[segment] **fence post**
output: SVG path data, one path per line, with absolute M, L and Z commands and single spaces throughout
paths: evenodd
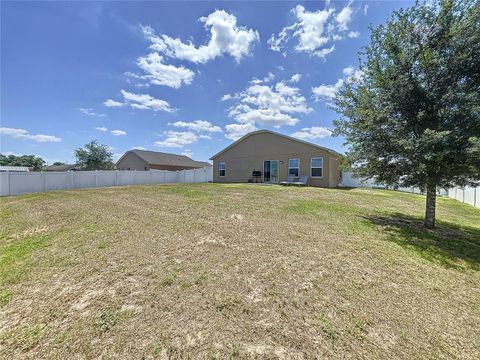
M 71 187 L 73 190 L 74 186 L 74 171 L 70 171 L 71 177 L 70 175 L 71 181 Z
M 45 192 L 46 190 L 45 174 L 45 172 L 43 171 L 41 171 L 41 177 L 42 187 L 42 191 Z
M 152 170 L 149 170 L 149 183 L 152 184 Z
M 94 185 L 95 189 L 97 186 L 97 170 L 95 170 L 94 175 L 94 182 L 95 180 Z
M 195 184 L 196 182 L 196 170 L 194 167 L 193 172 L 193 178 Z
M 118 186 L 118 170 L 116 170 L 115 173 L 115 186 Z
M 7 171 L 8 177 L 8 194 L 10 197 L 11 193 L 11 184 L 10 171 Z

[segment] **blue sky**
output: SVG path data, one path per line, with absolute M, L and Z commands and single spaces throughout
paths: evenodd
M 344 152 L 343 139 L 330 137 L 329 130 L 336 115 L 327 106 L 341 83 L 359 77 L 357 53 L 369 40 L 369 25 L 383 23 L 394 9 L 409 6 L 410 2 L 379 1 L 359 2 L 264 2 L 1 2 L 1 153 L 36 154 L 49 161 L 74 161 L 73 150 L 93 139 L 110 146 L 115 157 L 132 148 L 187 154 L 198 160 L 206 160 L 246 132 L 256 129 L 270 129 Z

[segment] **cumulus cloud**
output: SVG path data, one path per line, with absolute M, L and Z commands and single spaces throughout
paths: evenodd
M 335 19 L 338 24 L 338 26 L 339 30 L 344 31 L 348 30 L 348 26 L 351 21 L 352 16 L 353 12 L 352 8 L 350 7 L 350 3 L 342 9 L 336 16 Z
M 122 105 L 127 105 L 133 108 L 138 109 L 149 109 L 155 111 L 161 111 L 171 113 L 175 111 L 175 109 L 171 107 L 167 101 L 155 98 L 150 95 L 146 94 L 137 94 L 125 91 L 122 88 L 121 93 L 125 101 Z
M 0 134 L 9 136 L 14 138 L 32 140 L 38 142 L 61 142 L 62 138 L 50 135 L 45 135 L 41 134 L 35 135 L 24 129 L 12 128 L 4 127 L 0 127 Z
M 83 113 L 88 116 L 93 116 L 104 117 L 107 115 L 100 113 L 98 113 L 94 112 L 92 108 L 79 108 L 78 110 L 82 112 Z
M 191 84 L 195 75 L 193 71 L 182 66 L 178 67 L 170 64 L 163 64 L 164 57 L 154 52 L 138 59 L 137 62 L 138 67 L 144 71 L 145 75 L 139 75 L 136 77 L 147 80 L 152 84 L 159 85 L 168 86 L 176 89 L 180 88 L 183 84 Z
M 349 29 L 349 25 L 352 19 L 353 10 L 349 2 L 342 10 L 337 13 L 334 8 L 325 8 L 325 9 L 311 12 L 306 10 L 302 5 L 297 5 L 292 11 L 296 18 L 296 22 L 289 26 L 284 27 L 278 35 L 272 34 L 268 42 L 272 51 L 283 51 L 286 43 L 292 38 L 296 38 L 297 42 L 294 48 L 295 52 L 304 52 L 323 59 L 335 50 L 334 43 L 345 38 L 341 34 Z
M 312 127 L 308 128 L 303 128 L 300 130 L 290 135 L 294 137 L 304 140 L 311 140 L 323 138 L 331 136 L 332 133 L 330 129 L 323 127 Z
M 296 83 L 300 81 L 302 77 L 302 75 L 297 73 L 297 74 L 292 75 L 292 76 L 289 81 L 292 83 Z
M 237 124 L 233 123 L 235 124 L 229 124 L 225 126 L 226 133 L 225 136 L 229 139 L 235 141 L 250 132 L 257 130 L 257 129 L 254 125 L 250 123 L 241 124 Z
M 154 145 L 158 147 L 177 148 L 183 147 L 184 146 L 196 142 L 200 137 L 193 132 L 189 131 L 184 132 L 168 131 L 164 131 L 165 138 L 161 141 L 154 141 Z
M 133 148 L 133 149 L 142 150 L 147 150 L 145 147 L 141 146 L 136 146 L 134 147 Z
M 103 104 L 107 107 L 121 107 L 125 105 L 125 104 L 111 99 L 107 99 Z
M 335 84 L 331 85 L 327 85 L 323 84 L 312 88 L 312 91 L 316 100 L 319 100 L 323 98 L 330 99 L 332 99 L 340 88 L 343 85 L 344 81 L 343 79 L 338 79 L 338 80 Z
M 304 114 L 313 111 L 307 104 L 306 100 L 300 93 L 298 88 L 289 86 L 285 82 L 281 81 L 271 85 L 260 83 L 250 83 L 249 87 L 240 93 L 235 94 L 235 98 L 238 100 L 237 104 L 231 107 L 228 113 L 229 117 L 234 118 L 238 123 L 243 124 L 249 123 L 253 125 L 257 124 L 269 126 L 278 127 L 285 125 L 294 125 L 299 121 L 295 116 L 298 114 Z
M 182 155 L 189 157 L 192 157 L 194 154 L 191 150 L 187 149 L 185 149 L 182 153 Z
M 114 136 L 123 136 L 128 134 L 125 131 L 121 130 L 111 130 L 110 133 Z
M 342 70 L 344 77 L 337 80 L 335 84 L 330 85 L 322 84 L 316 87 L 313 87 L 312 90 L 315 100 L 330 100 L 334 97 L 341 87 L 346 81 L 357 81 L 361 79 L 363 75 L 363 71 L 356 69 L 352 66 L 348 66 Z
M 100 127 L 94 127 L 94 129 L 99 131 L 104 132 L 108 131 L 109 130 L 105 127 L 104 126 Z
M 207 16 L 199 19 L 203 23 L 206 30 L 210 32 L 210 37 L 206 45 L 201 45 L 197 47 L 191 42 L 184 42 L 177 38 L 173 38 L 167 35 L 157 35 L 151 27 L 146 26 L 142 28 L 144 34 L 152 43 L 150 47 L 154 51 L 163 53 L 170 57 L 195 63 L 205 63 L 217 57 L 227 54 L 231 56 L 238 62 L 245 56 L 250 55 L 251 48 L 254 42 L 259 41 L 259 35 L 257 31 L 237 25 L 237 20 L 235 16 L 230 14 L 223 10 L 216 10 Z
M 197 120 L 192 122 L 178 121 L 172 124 L 173 126 L 182 128 L 186 128 L 193 131 L 198 132 L 204 132 L 211 133 L 222 132 L 222 129 L 218 126 L 214 125 L 211 123 L 207 121 L 201 120 Z
M 360 32 L 358 31 L 351 31 L 348 33 L 348 37 L 353 38 L 358 38 L 360 36 Z

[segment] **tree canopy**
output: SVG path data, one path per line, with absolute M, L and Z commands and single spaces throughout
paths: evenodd
M 97 142 L 97 140 L 93 140 L 85 145 L 83 148 L 79 148 L 75 150 L 76 164 L 78 166 L 83 170 L 108 170 L 113 168 L 113 154 L 109 151 L 109 147 L 106 145 L 102 145 Z
M 345 82 L 336 96 L 334 108 L 341 117 L 335 121 L 335 134 L 344 136 L 349 147 L 347 158 L 358 175 L 376 178 L 379 182 L 419 187 L 427 191 L 427 206 L 425 226 L 433 228 L 435 220 L 435 192 L 437 187 L 446 188 L 474 183 L 480 179 L 480 2 L 472 0 L 461 1 L 445 0 L 415 4 L 410 8 L 396 11 L 386 23 L 372 30 L 370 45 L 366 46 L 360 56 L 360 76 Z
M 0 165 L 5 166 L 19 166 L 28 167 L 35 171 L 40 171 L 44 167 L 46 162 L 40 157 L 33 155 L 22 155 L 18 156 L 14 155 L 10 155 L 6 156 L 7 155 L 0 154 Z

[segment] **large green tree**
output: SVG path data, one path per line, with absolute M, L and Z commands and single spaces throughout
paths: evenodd
M 41 171 L 45 164 L 45 161 L 40 157 L 33 155 L 22 155 L 18 156 L 14 155 L 10 155 L 6 156 L 7 155 L 0 154 L 0 165 L 5 166 L 22 166 L 31 168 L 35 171 Z
M 79 148 L 75 150 L 76 164 L 83 170 L 107 170 L 113 168 L 113 154 L 109 151 L 109 147 L 106 145 L 102 145 L 97 142 L 97 140 L 93 140 L 85 145 L 83 148 Z
M 480 2 L 473 0 L 446 0 L 418 3 L 410 8 L 394 12 L 389 21 L 372 30 L 370 45 L 366 46 L 360 55 L 360 76 L 345 82 L 336 96 L 334 108 L 341 117 L 335 121 L 337 135 L 343 135 L 349 147 L 347 157 L 358 176 L 375 177 L 378 182 L 419 187 L 426 191 L 425 227 L 434 228 L 435 221 L 436 189 L 472 184 L 480 179 Z

